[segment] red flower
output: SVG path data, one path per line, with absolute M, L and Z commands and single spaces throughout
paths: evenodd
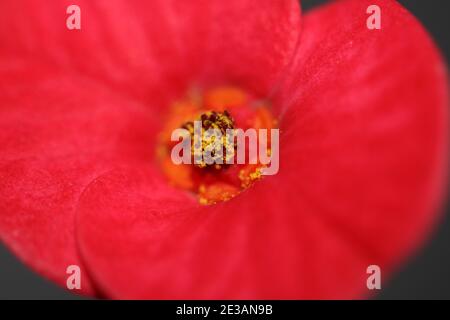
M 65 26 L 66 10 L 72 1 L 45 3 L 41 1 L 9 0 L 0 2 L 0 237 L 24 262 L 55 282 L 65 286 L 67 265 L 79 264 L 82 270 L 82 292 L 120 298 L 348 298 L 366 295 L 366 266 L 377 263 L 383 271 L 383 279 L 423 241 L 436 219 L 435 213 L 442 195 L 447 157 L 447 93 L 446 70 L 437 49 L 419 23 L 396 2 L 385 0 L 344 0 L 319 8 L 301 18 L 297 1 L 241 0 L 76 1 L 82 11 L 82 29 L 69 31 Z M 171 187 L 155 163 L 155 146 L 168 106 L 194 84 L 209 85 L 229 83 L 270 100 L 281 130 L 280 173 L 261 180 L 230 201 L 202 207 L 189 192 Z M 373 3 L 382 8 L 382 30 L 366 29 L 366 8 Z

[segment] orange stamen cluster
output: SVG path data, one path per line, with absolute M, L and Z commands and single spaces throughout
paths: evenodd
M 203 95 L 195 94 L 190 94 L 185 98 L 174 103 L 171 107 L 163 129 L 160 134 L 157 152 L 158 159 L 162 169 L 170 183 L 177 187 L 197 194 L 200 204 L 208 205 L 229 200 L 248 188 L 256 181 L 262 178 L 261 169 L 265 166 L 261 164 L 238 164 L 209 166 L 204 164 L 197 165 L 191 164 L 183 164 L 177 165 L 172 162 L 171 156 L 171 148 L 175 145 L 170 139 L 172 131 L 179 128 L 187 129 L 192 135 L 192 122 L 201 119 L 204 130 L 210 127 L 224 132 L 227 129 L 240 128 L 245 130 L 249 128 L 262 129 L 270 129 L 275 128 L 277 124 L 272 115 L 267 105 L 257 100 L 239 88 L 225 86 L 206 90 Z M 203 148 L 210 142 L 202 140 Z
M 212 111 L 204 113 L 196 120 L 202 123 L 202 130 L 214 129 L 219 131 L 222 136 L 221 141 L 222 149 L 222 154 L 215 154 L 214 149 L 212 152 L 212 157 L 215 163 L 212 165 L 207 164 L 203 159 L 198 163 L 194 164 L 200 168 L 213 167 L 218 170 L 224 167 L 231 156 L 233 158 L 234 150 L 237 144 L 227 141 L 226 132 L 229 129 L 234 129 L 234 120 L 226 110 L 223 112 Z M 197 149 L 194 143 L 194 123 L 190 121 L 181 126 L 191 134 L 191 155 L 193 160 L 197 156 L 201 156 L 204 150 L 215 143 L 215 136 L 208 136 L 205 132 Z M 215 160 L 220 160 L 221 164 L 220 164 Z

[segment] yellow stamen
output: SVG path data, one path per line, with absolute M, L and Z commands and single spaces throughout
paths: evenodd
M 159 143 L 157 147 L 156 154 L 162 169 L 171 184 L 181 189 L 197 193 L 199 204 L 209 205 L 229 200 L 234 197 L 257 181 L 263 178 L 261 171 L 265 166 L 260 163 L 243 165 L 238 169 L 235 164 L 227 165 L 228 157 L 234 157 L 234 152 L 236 148 L 235 142 L 231 143 L 227 141 L 226 130 L 233 129 L 240 124 L 242 128 L 251 127 L 255 129 L 271 129 L 277 127 L 277 123 L 270 111 L 270 106 L 264 102 L 257 100 L 246 92 L 238 88 L 226 86 L 209 89 L 203 93 L 199 91 L 192 92 L 183 99 L 174 103 L 169 113 L 159 137 Z M 170 140 L 172 131 L 181 127 L 187 129 L 192 138 L 194 134 L 194 120 L 200 120 L 202 124 L 202 134 L 209 129 L 218 129 L 222 133 L 223 145 L 223 164 L 216 164 L 208 165 L 204 162 L 194 165 L 185 164 L 175 165 L 171 158 L 171 149 L 175 143 Z M 202 136 L 200 149 L 191 144 L 191 154 L 193 158 L 215 142 L 215 136 Z M 232 115 L 237 115 L 241 122 L 236 124 Z M 193 138 L 190 143 L 195 143 Z M 270 142 L 270 134 L 267 138 Z M 270 155 L 270 148 L 267 153 Z

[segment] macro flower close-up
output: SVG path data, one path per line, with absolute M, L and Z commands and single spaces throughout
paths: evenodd
M 448 161 L 448 95 L 447 66 L 432 38 L 414 16 L 394 0 L 335 0 L 304 13 L 298 0 L 129 0 L 62 1 L 4 0 L 0 2 L 0 241 L 27 266 L 50 281 L 67 288 L 67 266 L 79 266 L 82 286 L 75 293 L 91 297 L 119 299 L 359 299 L 373 296 L 367 285 L 368 266 L 378 265 L 386 282 L 424 244 L 438 223 L 445 196 Z M 268 138 L 257 136 L 259 155 L 274 160 L 269 164 L 257 158 L 243 157 L 244 163 L 229 163 L 228 151 L 242 150 L 234 142 L 213 155 L 224 164 L 212 164 L 202 161 L 191 164 L 173 162 L 174 130 L 181 129 L 193 136 L 192 153 L 184 153 L 184 158 L 190 160 L 219 140 L 199 140 L 198 150 L 194 134 L 196 122 L 203 129 L 277 132 Z M 381 24 L 379 29 L 368 28 L 368 7 L 381 7 Z M 80 11 L 80 28 L 69 29 L 66 23 L 70 6 L 76 4 Z M 261 153 L 262 141 L 269 147 Z

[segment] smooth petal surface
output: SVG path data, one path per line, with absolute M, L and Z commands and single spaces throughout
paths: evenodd
M 348 0 L 337 2 L 309 13 L 304 20 L 304 31 L 295 60 L 278 99 L 280 108 L 283 145 L 281 157 L 284 172 L 291 172 L 283 181 L 288 185 L 296 185 L 298 203 L 311 205 L 316 215 L 350 246 L 368 258 L 367 263 L 381 266 L 386 280 L 390 270 L 422 244 L 437 219 L 439 204 L 442 199 L 448 164 L 448 85 L 445 65 L 437 49 L 417 20 L 395 1 L 365 1 Z M 375 4 L 381 8 L 382 30 L 369 30 L 366 26 L 366 9 Z M 348 286 L 364 288 L 365 282 L 349 282 Z M 342 260 L 342 265 L 353 266 L 353 260 Z M 327 273 L 331 281 L 339 275 Z
M 114 89 L 144 99 L 150 99 L 153 105 L 155 95 L 183 95 L 187 86 L 229 82 L 252 88 L 262 95 L 267 93 L 291 58 L 299 35 L 300 8 L 296 0 L 271 1 L 245 0 L 220 1 L 216 0 L 198 0 L 188 1 L 166 0 L 149 1 L 139 0 L 127 1 L 121 0 L 77 1 L 81 11 L 81 30 L 67 30 L 65 22 L 67 18 L 66 9 L 73 2 L 66 0 L 48 3 L 36 0 L 7 0 L 0 3 L 1 21 L 1 55 L 6 53 L 23 58 L 48 61 L 64 68 L 69 72 L 82 73 L 105 82 Z M 151 105 L 159 110 L 161 106 Z
M 395 266 L 423 241 L 436 217 L 435 211 L 442 192 L 447 156 L 447 86 L 445 68 L 434 45 L 417 21 L 405 10 L 393 1 L 368 1 L 353 0 L 338 2 L 310 13 L 305 18 L 302 40 L 296 58 L 280 92 L 274 98 L 281 117 L 281 167 L 278 175 L 266 178 L 231 201 L 198 209 L 189 207 L 182 211 L 155 209 L 155 181 L 136 177 L 131 173 L 118 175 L 111 173 L 100 178 L 84 192 L 78 211 L 78 237 L 82 253 L 93 276 L 104 291 L 117 298 L 354 298 L 366 295 L 367 266 L 374 264 L 381 266 L 383 282 Z M 382 8 L 382 30 L 370 31 L 366 28 L 366 8 L 375 2 Z M 99 194 L 105 199 L 99 208 Z
M 163 274 L 162 270 L 173 270 L 177 268 L 164 261 L 164 256 L 172 254 L 163 250 L 164 239 L 168 237 L 177 242 L 177 234 L 172 232 L 184 219 L 187 213 L 194 214 L 200 206 L 195 198 L 187 193 L 168 186 L 166 179 L 151 166 L 141 166 L 133 168 L 124 167 L 109 172 L 99 177 L 88 186 L 80 199 L 77 214 L 77 238 L 83 258 L 101 291 L 108 296 L 127 298 L 161 296 L 164 282 L 159 280 L 158 286 L 148 287 L 157 279 Z M 180 278 L 173 274 L 170 282 L 175 285 Z M 183 247 L 182 238 L 178 246 Z M 184 283 L 178 283 L 181 288 Z
M 197 208 L 188 198 L 183 199 L 178 191 L 166 192 L 165 186 L 142 168 L 141 173 L 136 175 L 135 170 L 111 172 L 99 178 L 87 188 L 80 200 L 77 214 L 78 220 L 78 238 L 82 255 L 92 275 L 102 291 L 114 298 L 131 299 L 230 299 L 285 298 L 341 296 L 343 291 L 348 294 L 348 281 L 352 283 L 357 279 L 364 282 L 365 270 L 360 269 L 368 263 L 368 259 L 336 233 L 334 229 L 323 224 L 311 206 L 303 204 L 300 211 L 287 209 L 298 208 L 292 190 L 280 189 L 277 179 L 267 179 L 233 200 L 213 206 Z M 329 274 L 321 275 L 318 270 L 340 274 L 331 279 Z M 350 292 L 356 294 L 355 287 Z
M 152 117 L 143 106 L 113 93 L 105 87 L 80 76 L 69 76 L 52 71 L 46 66 L 44 75 L 39 76 L 39 83 L 35 79 L 17 78 L 17 74 L 23 74 L 19 69 L 29 67 L 25 64 L 16 66 L 14 70 L 3 70 L 1 79 L 0 140 L 1 149 L 0 160 L 0 237 L 20 258 L 40 272 L 61 284 L 65 284 L 67 266 L 72 264 L 83 265 L 78 257 L 74 235 L 74 210 L 81 191 L 94 178 L 115 164 L 125 162 L 152 161 L 154 129 L 152 129 Z M 82 289 L 86 292 L 92 292 L 86 272 L 83 277 Z

